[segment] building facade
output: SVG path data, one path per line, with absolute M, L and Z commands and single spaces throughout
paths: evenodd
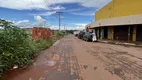
M 134 41 L 142 41 L 142 9 L 142 0 L 112 0 L 112 1 L 95 13 L 95 20 L 97 20 L 89 25 L 91 25 L 90 28 L 94 29 L 94 30 L 97 34 L 98 39 L 104 39 L 117 40 Z M 88 28 L 87 25 L 86 27 Z

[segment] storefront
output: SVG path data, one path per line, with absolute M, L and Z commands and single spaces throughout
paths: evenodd
M 137 38 L 136 36 L 136 41 L 142 41 L 142 25 L 137 25 L 137 29 L 136 34 Z

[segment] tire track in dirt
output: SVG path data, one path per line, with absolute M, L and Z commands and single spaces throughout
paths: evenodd
M 127 53 L 127 52 L 120 51 L 111 49 L 112 48 L 104 48 L 97 46 L 90 46 L 84 43 L 85 44 L 81 44 L 86 51 L 95 57 L 103 63 L 105 70 L 109 71 L 112 75 L 116 75 L 120 77 L 123 80 L 142 80 L 142 64 L 138 64 L 136 60 L 132 60 L 131 58 L 135 58 L 140 61 L 142 61 L 141 58 L 135 56 Z
M 69 37 L 71 36 L 65 36 L 64 38 L 57 42 L 51 47 L 47 50 L 41 52 L 39 56 L 38 56 L 34 62 L 30 67 L 23 70 L 18 70 L 20 71 L 13 72 L 8 75 L 7 76 L 4 80 L 82 80 L 82 78 L 80 78 L 80 69 L 76 55 L 75 56 L 72 42 L 72 38 Z
M 79 74 L 80 73 L 79 70 L 79 65 L 76 57 L 73 51 L 72 40 L 66 38 L 62 40 L 60 46 L 61 50 L 60 48 L 61 53 L 60 51 L 61 61 L 61 63 L 59 65 L 57 70 L 63 73 L 64 77 L 64 78 L 61 79 L 64 80 L 81 80 Z

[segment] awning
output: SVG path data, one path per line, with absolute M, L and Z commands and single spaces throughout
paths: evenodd
M 92 28 L 104 26 L 112 26 L 125 25 L 131 25 L 138 24 L 142 24 L 142 14 L 138 15 L 126 16 L 125 16 L 117 18 L 111 18 L 107 19 L 99 20 L 88 25 L 92 26 L 89 28 Z
M 91 23 L 89 24 L 88 24 L 84 27 L 86 28 L 90 28 L 91 27 Z

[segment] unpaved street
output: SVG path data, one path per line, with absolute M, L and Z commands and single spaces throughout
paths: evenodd
M 142 48 L 131 47 L 115 45 L 100 43 L 98 42 L 94 43 L 90 42 L 86 42 L 77 38 L 72 35 L 68 35 L 59 41 L 55 43 L 52 47 L 44 51 L 42 51 L 32 65 L 27 68 L 9 72 L 5 77 L 4 80 L 142 80 Z

